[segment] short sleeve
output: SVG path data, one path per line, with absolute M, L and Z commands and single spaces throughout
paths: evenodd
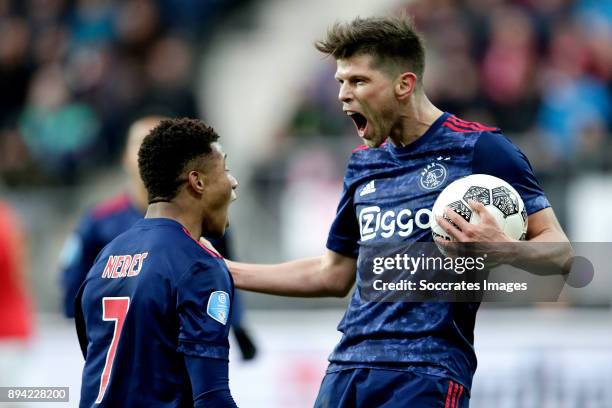
M 326 246 L 329 249 L 340 254 L 356 258 L 358 257 L 358 242 L 360 238 L 359 229 L 355 212 L 352 190 L 348 188 L 348 185 L 345 181 L 339 205 L 337 209 L 336 216 L 332 224 L 329 232 Z
M 530 215 L 545 208 L 550 207 L 550 203 L 535 176 L 533 170 L 526 156 L 506 137 L 498 133 L 483 133 L 479 138 L 474 147 L 474 154 L 472 164 L 472 170 L 474 174 L 488 174 L 503 179 L 516 189 L 525 204 L 526 211 Z
M 229 352 L 228 336 L 229 332 L 233 292 L 227 271 L 223 269 L 218 262 L 212 260 L 208 262 L 198 262 L 182 275 L 178 283 L 177 292 L 177 309 L 179 324 L 179 343 L 177 351 L 189 356 L 213 358 L 227 360 Z

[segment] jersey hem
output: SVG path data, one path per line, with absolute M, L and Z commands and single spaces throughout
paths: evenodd
M 325 372 L 330 374 L 355 369 L 371 369 L 384 371 L 405 372 L 412 372 L 424 375 L 453 380 L 463 386 L 469 395 L 471 386 L 471 382 L 469 383 L 452 374 L 447 369 L 436 369 L 437 372 L 428 371 L 427 369 L 416 367 L 407 363 L 407 365 L 399 365 L 395 367 L 374 364 L 360 363 L 343 363 L 331 362 Z
M 330 242 L 330 239 L 326 244 L 326 248 L 330 250 L 338 253 L 342 255 L 350 257 L 356 259 L 358 258 L 358 248 L 352 248 L 351 244 L 346 243 L 346 244 L 341 243 L 337 236 L 332 239 L 336 242 Z

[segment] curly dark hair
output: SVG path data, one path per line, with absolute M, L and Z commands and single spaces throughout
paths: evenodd
M 362 18 L 358 17 L 348 23 L 335 22 L 328 30 L 326 39 L 315 42 L 315 47 L 321 52 L 332 56 L 336 59 L 343 59 L 365 54 L 374 56 L 376 66 L 392 65 L 402 69 L 409 69 L 417 75 L 419 83 L 421 83 L 425 64 L 425 49 L 421 38 L 410 19 L 406 17 L 376 17 Z
M 212 152 L 211 144 L 217 141 L 219 136 L 213 129 L 200 120 L 186 118 L 162 120 L 144 139 L 138 153 L 138 164 L 141 177 L 147 190 L 149 203 L 172 200 L 176 195 L 182 182 L 179 178 L 189 164 L 194 164 L 192 161 L 201 159 Z

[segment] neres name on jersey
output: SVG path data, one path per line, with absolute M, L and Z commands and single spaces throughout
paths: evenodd
M 145 252 L 132 255 L 110 255 L 100 278 L 107 278 L 112 279 L 137 276 L 141 271 L 144 261 L 148 255 L 148 252 Z

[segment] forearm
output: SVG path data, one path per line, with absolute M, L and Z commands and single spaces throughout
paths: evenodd
M 188 373 L 190 377 L 193 396 L 193 406 L 196 408 L 214 407 L 225 408 L 237 408 L 232 396 L 229 387 L 228 361 L 224 360 L 204 357 L 198 357 L 185 355 L 184 357 Z
M 571 245 L 564 234 L 554 230 L 546 230 L 524 242 L 518 242 L 514 244 L 515 249 L 513 259 L 511 263 L 512 265 L 528 271 L 538 275 L 546 275 L 568 273 L 570 265 L 570 260 L 573 256 L 573 250 Z
M 272 265 L 249 264 L 230 261 L 226 261 L 231 272 L 236 287 L 247 290 L 274 295 L 298 297 L 315 297 L 336 296 L 341 294 L 339 288 L 334 286 L 333 282 L 329 283 L 329 276 L 325 276 L 323 261 L 322 257 L 309 258 Z

